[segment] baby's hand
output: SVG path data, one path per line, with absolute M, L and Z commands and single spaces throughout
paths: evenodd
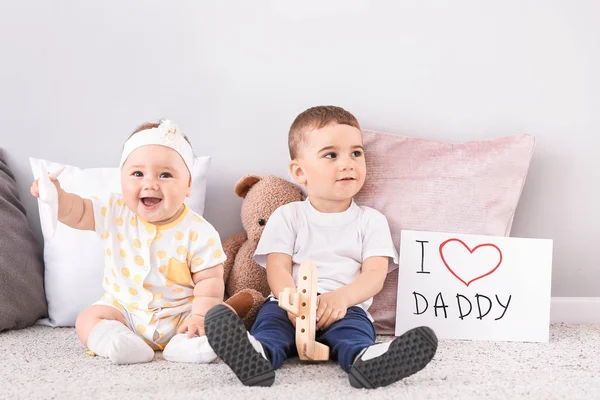
M 346 287 L 342 287 L 332 292 L 325 293 L 317 297 L 317 309 L 316 316 L 317 320 L 316 329 L 328 328 L 332 324 L 338 320 L 342 319 L 346 314 L 348 306 L 348 301 L 346 291 Z
M 39 193 L 39 179 L 36 179 L 32 184 L 30 188 L 31 193 L 34 197 L 39 198 L 40 194 Z M 58 194 L 61 192 L 61 187 L 59 182 L 57 178 L 50 176 L 50 179 L 56 188 Z
M 40 180 L 36 179 L 31 186 L 30 191 L 33 196 L 37 198 L 44 202 L 51 202 L 53 196 L 51 193 L 52 189 L 45 186 L 49 185 L 48 180 L 44 179 L 41 181 L 43 191 L 42 196 L 46 197 L 50 196 L 50 198 L 40 198 Z M 49 179 L 54 185 L 56 189 L 56 192 L 59 196 L 61 192 L 61 186 L 57 179 L 60 174 L 65 168 L 65 166 L 60 167 L 58 170 L 50 174 L 48 172 L 45 164 L 43 162 L 41 165 L 41 171 L 42 177 L 48 177 Z
M 204 321 L 204 317 L 197 314 L 191 314 L 186 320 L 178 329 L 177 332 L 179 334 L 185 333 L 187 331 L 188 338 L 192 338 L 196 334 L 199 336 L 205 336 Z

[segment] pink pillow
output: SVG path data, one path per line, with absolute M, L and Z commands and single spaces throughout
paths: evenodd
M 375 208 L 387 217 L 395 243 L 399 245 L 400 231 L 404 229 L 504 236 L 509 235 L 514 215 L 527 174 L 535 142 L 532 135 L 518 135 L 458 144 L 454 144 L 363 130 L 364 145 L 367 163 L 367 178 L 364 186 L 355 199 L 357 203 Z M 398 277 L 397 265 L 389 274 L 382 290 L 376 297 L 369 311 L 374 318 L 377 334 L 394 334 Z

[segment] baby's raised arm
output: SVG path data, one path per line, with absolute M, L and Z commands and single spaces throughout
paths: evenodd
M 76 229 L 85 230 L 95 230 L 95 223 L 92 203 L 90 199 L 85 199 L 75 194 L 66 192 L 62 189 L 59 182 L 56 178 L 50 177 L 50 179 L 55 186 L 58 194 L 58 220 L 62 223 Z M 35 180 L 30 189 L 31 194 L 38 199 L 39 196 L 39 180 Z

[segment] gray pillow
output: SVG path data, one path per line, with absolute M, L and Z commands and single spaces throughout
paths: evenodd
M 28 224 L 24 207 L 19 199 L 16 183 L 13 175 L 6 164 L 0 151 L 0 331 L 23 328 L 33 325 L 38 319 L 47 315 L 47 307 L 43 283 L 43 268 L 42 253 Z

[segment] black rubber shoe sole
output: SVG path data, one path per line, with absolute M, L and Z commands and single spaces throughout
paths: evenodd
M 411 375 L 423 369 L 432 359 L 437 349 L 438 342 L 435 333 L 429 327 L 419 327 L 410 330 L 393 341 L 386 353 L 372 359 L 363 361 L 361 356 L 353 365 L 349 373 L 349 383 L 356 388 L 374 388 L 386 386 Z
M 241 382 L 247 386 L 271 386 L 275 378 L 275 373 L 270 362 L 254 349 L 248 338 L 243 321 L 225 305 L 217 305 L 208 311 L 205 320 L 205 330 L 209 343 L 215 352 L 232 370 Z

